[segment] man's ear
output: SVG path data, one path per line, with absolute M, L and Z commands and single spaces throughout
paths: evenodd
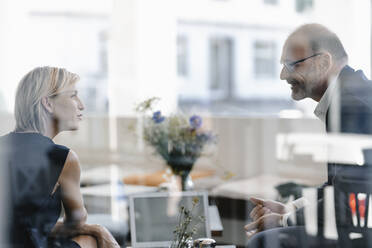
M 43 97 L 41 100 L 43 106 L 47 111 L 48 113 L 52 114 L 53 112 L 53 105 L 49 98 L 50 97 Z
M 332 58 L 333 59 L 331 54 L 327 52 L 324 52 L 326 53 L 321 54 L 320 63 L 320 67 L 321 71 L 325 73 L 326 74 L 332 67 L 333 62 Z

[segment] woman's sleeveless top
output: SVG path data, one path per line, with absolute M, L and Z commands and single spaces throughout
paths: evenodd
M 9 240 L 13 247 L 47 247 L 48 240 L 48 235 L 59 218 L 61 211 L 61 193 L 59 188 L 53 193 L 54 188 L 65 163 L 69 150 L 68 148 L 54 143 L 51 139 L 38 133 L 17 133 L 13 132 L 1 137 L 0 138 L 0 162 L 8 176 L 8 200 L 10 213 L 8 218 L 9 234 Z

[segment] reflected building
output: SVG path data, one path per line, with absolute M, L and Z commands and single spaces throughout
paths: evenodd
M 341 37 L 351 56 L 351 62 L 357 63 L 359 68 L 361 64 L 368 76 L 369 70 L 369 60 L 359 59 L 363 51 L 370 50 L 368 43 L 356 45 L 355 39 L 369 41 L 369 33 L 359 31 L 353 27 L 349 20 L 338 18 L 338 24 L 326 19 L 325 12 L 337 6 L 337 15 L 348 15 L 351 20 L 359 18 L 364 15 L 368 18 L 370 14 L 359 11 L 357 15 L 349 9 L 360 10 L 367 2 L 343 1 L 342 4 L 336 1 L 300 0 L 283 1 L 278 0 L 230 1 L 216 1 L 182 1 L 177 22 L 178 26 L 178 77 L 180 85 L 178 102 L 181 108 L 191 110 L 195 108 L 202 109 L 213 114 L 251 115 L 276 114 L 285 109 L 298 109 L 312 114 L 313 106 L 307 107 L 302 103 L 296 103 L 291 100 L 289 87 L 279 79 L 281 70 L 280 59 L 281 49 L 288 34 L 301 23 L 318 22 L 331 26 Z M 366 24 L 360 24 L 359 28 L 363 28 Z M 346 23 L 339 23 L 341 19 Z
M 281 68 L 279 63 L 282 46 L 288 33 L 300 22 L 306 22 L 312 17 L 314 9 L 314 1 L 278 1 L 256 0 L 254 1 L 201 1 L 184 4 L 178 20 L 178 76 L 181 83 L 181 89 L 179 93 L 179 103 L 182 108 L 186 109 L 194 107 L 203 108 L 215 114 L 235 114 L 242 115 L 259 113 L 260 114 L 269 114 L 278 113 L 281 109 L 295 108 L 294 103 L 290 99 L 287 85 L 280 82 L 279 75 Z M 195 9 L 203 3 L 206 11 L 199 13 Z

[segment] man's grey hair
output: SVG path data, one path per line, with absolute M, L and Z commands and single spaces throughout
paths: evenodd
M 313 23 L 311 24 L 306 24 L 299 27 L 289 36 L 299 35 L 303 36 L 309 43 L 310 47 L 314 53 L 318 53 L 324 51 L 329 52 L 336 61 L 347 61 L 348 56 L 340 40 L 336 34 L 324 26 L 320 24 Z
M 77 82 L 79 79 L 78 75 L 67 71 L 66 69 L 53 67 L 37 67 L 25 75 L 20 82 L 17 89 L 15 103 L 15 115 L 16 125 L 15 132 L 30 131 L 35 131 L 44 134 L 46 130 L 46 122 L 49 113 L 42 104 L 42 99 L 45 97 L 49 97 L 57 94 L 62 91 L 65 87 Z

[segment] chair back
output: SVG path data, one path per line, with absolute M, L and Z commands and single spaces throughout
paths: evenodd
M 358 177 L 349 177 L 340 175 L 335 178 L 334 185 L 335 209 L 337 230 L 338 234 L 340 247 L 369 247 L 368 244 L 372 244 L 372 219 L 369 213 L 370 209 L 370 197 L 372 193 L 372 174 L 367 173 Z

